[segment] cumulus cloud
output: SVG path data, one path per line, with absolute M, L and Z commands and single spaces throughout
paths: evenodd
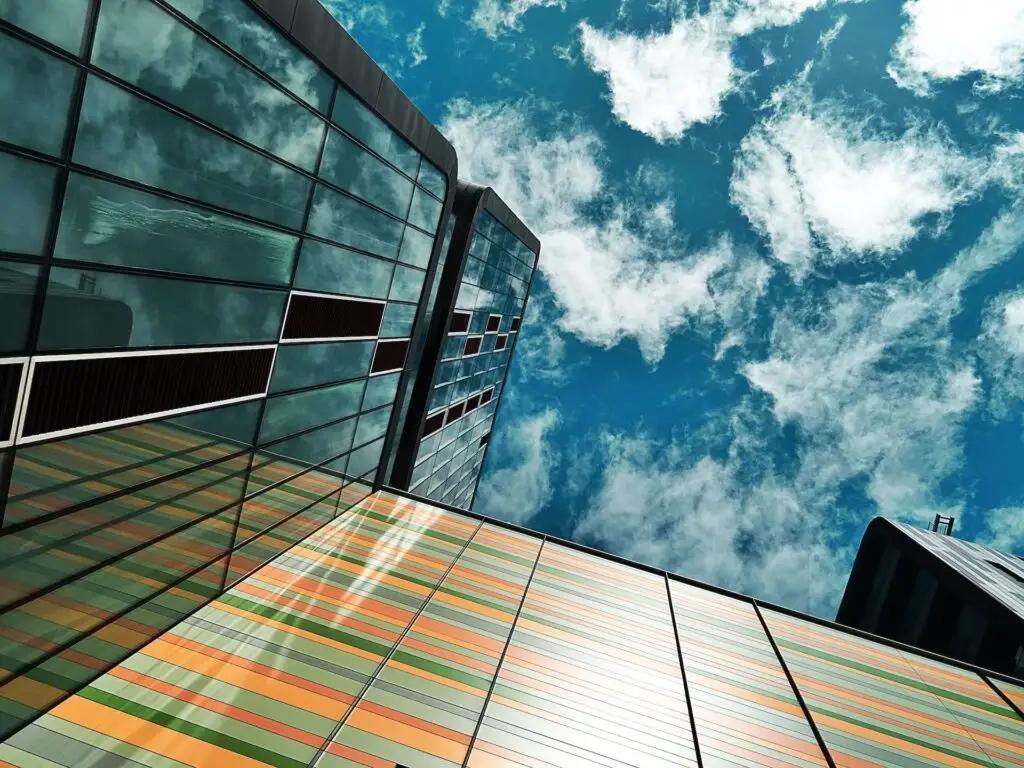
M 489 37 L 494 39 L 505 33 L 519 28 L 520 18 L 533 8 L 556 7 L 565 10 L 565 0 L 479 0 L 470 19 L 471 25 L 481 30 Z
M 1015 406 L 1019 406 L 1024 400 L 1024 292 L 1016 291 L 1000 295 L 991 302 L 986 310 L 983 322 L 983 331 L 978 343 L 979 356 L 983 363 L 990 388 L 989 397 L 989 407 L 992 414 L 998 418 L 1006 416 Z
M 736 157 L 730 187 L 732 201 L 770 245 L 774 258 L 790 267 L 795 278 L 802 278 L 815 266 L 897 254 L 922 231 L 939 232 L 953 209 L 976 194 L 987 178 L 987 165 L 962 154 L 949 137 L 937 129 L 917 125 L 898 135 L 872 125 L 869 117 L 851 115 L 837 103 L 811 101 L 802 82 L 777 93 L 774 112 L 744 138 Z
M 553 493 L 551 477 L 557 462 L 550 445 L 550 433 L 560 421 L 557 411 L 549 409 L 538 414 L 521 420 L 503 428 L 495 446 L 496 455 L 489 459 L 506 459 L 506 465 L 499 469 L 489 472 L 486 484 L 480 486 L 475 507 L 480 513 L 515 523 L 524 523 L 536 514 L 551 500 Z
M 989 0 L 973 3 L 960 0 L 906 0 L 903 11 L 908 20 L 901 37 L 895 46 L 889 70 L 890 76 L 901 86 L 926 94 L 936 82 L 951 81 L 970 74 L 981 75 L 980 86 L 985 89 L 998 89 L 1024 77 L 1024 6 L 1017 0 Z
M 1004 507 L 987 511 L 985 518 L 985 531 L 976 539 L 976 543 L 991 547 L 1005 553 L 1019 555 L 1024 555 L 1024 507 Z
M 635 202 L 608 186 L 602 167 L 603 146 L 596 134 L 572 124 L 556 125 L 541 136 L 536 126 L 552 120 L 525 103 L 472 105 L 461 100 L 451 104 L 442 129 L 459 151 L 461 174 L 479 183 L 490 184 L 539 236 L 543 244 L 540 267 L 561 312 L 559 327 L 591 344 L 610 347 L 629 337 L 636 340 L 645 359 L 652 364 L 661 360 L 670 334 L 687 324 L 713 322 L 715 328 L 744 316 L 731 309 L 743 303 L 735 292 L 750 282 L 732 282 L 732 288 L 715 287 L 714 278 L 756 259 L 755 255 L 738 253 L 726 238 L 702 250 L 690 251 L 675 238 L 671 207 L 663 200 Z

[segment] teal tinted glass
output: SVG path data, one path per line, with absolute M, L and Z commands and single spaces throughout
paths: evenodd
M 367 411 L 385 405 L 394 401 L 401 374 L 397 372 L 388 375 L 371 377 L 367 381 L 366 391 L 362 403 L 362 410 Z
M 420 163 L 420 156 L 418 152 L 368 108 L 343 87 L 339 86 L 335 98 L 332 119 L 346 131 L 360 140 L 409 176 L 416 178 Z
M 418 182 L 424 187 L 442 200 L 445 198 L 447 190 L 447 183 L 445 175 L 428 161 L 424 159 L 421 164 L 419 171 Z
M 343 342 L 341 343 L 298 345 L 283 345 L 278 349 L 270 389 L 273 393 L 364 376 L 368 373 L 374 349 L 375 342 Z
M 372 208 L 321 185 L 317 185 L 307 230 L 312 234 L 389 258 L 395 258 L 399 253 L 404 224 Z
M 167 0 L 169 4 L 270 76 L 287 89 L 322 113 L 327 112 L 334 84 L 333 78 L 289 41 L 243 0 Z
M 414 186 L 412 182 L 385 164 L 339 132 L 331 129 L 325 148 L 319 174 L 323 178 L 349 192 L 401 218 L 407 218 L 413 194 Z
M 213 45 L 148 0 L 108 0 L 102 4 L 92 54 L 93 63 L 232 134 L 252 143 L 285 160 L 312 172 L 315 167 L 326 123 L 228 54 Z
M 431 233 L 436 233 L 439 224 L 442 211 L 442 204 L 421 189 L 416 188 L 408 218 L 409 222 Z
M 0 199 L 3 203 L 0 207 L 0 250 L 30 255 L 39 255 L 42 251 L 50 215 L 56 169 L 45 164 L 0 152 Z
M 259 452 L 258 458 L 281 457 L 310 466 L 316 465 L 343 454 L 351 448 L 357 421 L 352 418 L 340 423 L 332 424 L 274 444 Z M 246 493 L 251 493 L 254 489 L 250 485 Z
M 0 107 L 3 111 L 3 118 L 0 122 L 0 140 L 30 148 L 47 154 L 56 155 L 61 154 L 72 92 L 77 74 L 77 67 L 19 40 L 0 33 Z
M 46 293 L 39 343 L 41 349 L 133 348 L 155 346 L 193 346 L 228 343 L 263 343 L 276 341 L 286 298 L 285 292 L 113 273 L 56 267 L 51 270 Z
M 86 18 L 89 10 L 90 0 L 0 0 L 0 18 L 74 54 L 78 55 L 81 49 Z
M 426 273 L 420 270 L 398 265 L 396 269 L 389 293 L 391 299 L 416 303 L 419 299 L 425 279 Z
M 425 269 L 429 265 L 434 242 L 434 238 L 410 228 L 406 226 L 398 258 L 404 262 Z
M 40 269 L 35 265 L 0 260 L 0 353 L 17 353 L 25 350 L 28 340 L 28 332 Z
M 69 178 L 55 253 L 56 258 L 148 268 L 218 278 L 286 285 L 290 280 L 298 246 L 298 237 L 169 199 L 73 173 Z
M 362 445 L 384 435 L 392 413 L 392 407 L 384 407 L 373 411 L 360 414 L 355 434 L 354 445 Z
M 275 397 L 268 400 L 260 432 L 259 442 L 264 443 L 321 424 L 357 414 L 364 387 L 365 379 L 331 387 Z
M 373 443 L 358 449 L 350 455 L 346 471 L 347 474 L 354 477 L 361 477 L 377 468 L 380 458 L 383 446 L 383 438 Z
M 79 163 L 269 221 L 297 229 L 301 227 L 311 182 L 300 174 L 94 76 L 89 76 L 73 158 Z
M 303 241 L 294 287 L 326 292 L 373 298 L 386 298 L 395 266 L 393 263 L 354 252 L 348 249 L 333 246 L 310 240 Z
M 406 338 L 410 337 L 416 314 L 416 305 L 389 302 L 385 310 L 384 317 L 379 335 L 384 338 Z

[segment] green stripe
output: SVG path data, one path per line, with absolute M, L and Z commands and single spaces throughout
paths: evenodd
M 474 542 L 469 543 L 468 548 L 473 550 L 491 555 L 498 558 L 524 566 L 524 567 L 532 569 L 534 562 L 533 560 L 517 556 L 507 552 L 490 546 Z
M 491 677 L 486 678 L 459 670 L 442 663 L 430 660 L 402 650 L 398 650 L 393 654 L 393 659 L 400 662 L 451 680 L 466 684 L 485 692 L 490 688 Z
M 200 726 L 150 707 L 135 703 L 93 687 L 87 687 L 81 691 L 79 695 L 94 702 L 160 726 L 279 768 L 307 768 L 307 763 L 287 757 L 271 750 L 257 746 L 249 742 L 222 734 L 214 730 Z

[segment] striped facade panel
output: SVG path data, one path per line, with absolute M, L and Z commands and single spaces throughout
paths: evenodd
M 156 640 L 0 746 L 0 764 L 41 764 L 28 756 L 46 753 L 47 764 L 77 766 L 83 743 L 98 762 L 157 766 L 206 765 L 304 767 L 313 759 L 472 536 L 479 523 L 423 505 L 373 496 L 330 523 Z M 69 736 L 71 743 L 53 741 L 52 732 Z
M 826 761 L 752 604 L 676 581 L 670 581 L 675 619 L 703 765 L 707 768 L 732 765 L 754 768 L 761 765 L 810 767 L 827 765 Z
M 837 630 L 766 609 L 762 614 L 838 768 L 872 766 L 891 768 L 917 768 L 927 766 L 990 766 L 996 764 L 950 708 L 958 695 L 948 688 L 927 684 L 907 657 L 897 649 Z
M 461 768 L 540 549 L 540 540 L 486 524 L 480 528 L 367 691 L 317 765 L 326 768 L 349 768 L 399 764 L 427 768 Z
M 1015 684 L 996 678 L 990 678 L 992 684 L 996 686 L 1016 707 L 1018 711 L 1024 712 L 1024 685 Z
M 467 764 L 472 768 L 564 767 L 603 766 L 607 768 L 642 765 L 651 768 L 697 766 L 691 728 L 664 578 L 550 543 L 545 545 Z

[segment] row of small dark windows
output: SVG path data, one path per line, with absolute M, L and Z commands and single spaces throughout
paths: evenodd
M 457 311 L 453 313 L 449 334 L 455 334 L 468 333 L 471 319 L 471 313 L 464 311 Z M 499 314 L 490 314 L 488 318 L 486 326 L 485 334 L 498 333 L 503 315 Z M 518 332 L 520 325 L 520 317 L 516 316 L 511 319 L 510 332 Z
M 428 437 L 447 425 L 489 403 L 493 396 L 494 387 L 490 387 L 482 392 L 475 394 L 436 413 L 428 416 L 424 425 L 423 438 Z

